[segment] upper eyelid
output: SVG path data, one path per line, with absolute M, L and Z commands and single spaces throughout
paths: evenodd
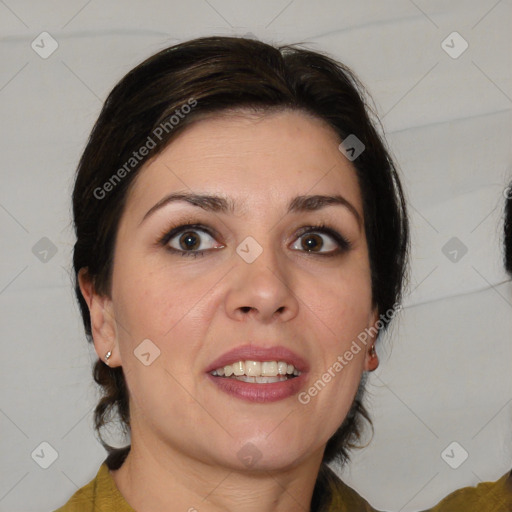
M 184 222 L 166 230 L 159 238 L 159 242 L 164 243 L 168 243 L 168 241 L 185 231 L 189 230 L 192 231 L 202 231 L 214 238 L 217 238 L 219 235 L 217 231 L 212 228 L 205 226 L 200 223 L 188 222 Z

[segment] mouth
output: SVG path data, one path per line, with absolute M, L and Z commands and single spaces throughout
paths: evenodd
M 240 399 L 255 402 L 271 402 L 287 398 L 299 392 L 305 383 L 308 366 L 304 359 L 288 349 L 279 346 L 270 348 L 259 347 L 251 344 L 236 348 L 225 354 L 212 363 L 206 370 L 209 379 L 216 387 L 225 393 Z

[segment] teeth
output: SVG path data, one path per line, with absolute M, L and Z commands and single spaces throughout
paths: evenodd
M 238 362 L 233 364 L 233 372 L 235 376 L 239 376 L 244 375 L 244 363 L 241 361 Z
M 262 367 L 262 363 L 257 361 L 246 361 L 245 364 L 245 374 L 248 376 L 260 376 L 263 374 L 261 373 Z M 237 364 L 236 362 L 234 366 Z
M 222 376 L 235 378 L 249 382 L 259 382 L 257 379 L 261 378 L 266 380 L 260 382 L 276 382 L 282 380 L 286 380 L 287 376 L 298 376 L 302 373 L 297 370 L 294 366 L 283 361 L 267 361 L 263 362 L 247 360 L 245 361 L 238 361 L 230 365 L 218 368 L 211 373 L 215 376 Z M 245 380 L 243 377 L 253 379 L 257 380 Z M 268 379 L 279 378 L 276 380 L 270 380 Z
M 278 375 L 277 362 L 273 361 L 269 362 L 263 362 L 261 365 L 261 375 L 264 376 L 269 376 L 269 377 Z
M 254 383 L 258 383 L 262 384 L 279 382 L 288 380 L 288 377 L 282 376 L 267 377 L 261 376 L 257 376 L 255 377 L 243 375 L 244 376 L 232 377 L 234 379 L 245 382 Z

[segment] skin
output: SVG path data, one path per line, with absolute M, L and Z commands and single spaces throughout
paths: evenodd
M 305 391 L 348 349 L 359 333 L 375 324 L 379 316 L 372 304 L 370 271 L 360 191 L 353 166 L 338 149 L 339 138 L 324 122 L 298 112 L 288 111 L 262 115 L 245 113 L 218 115 L 192 124 L 155 158 L 145 164 L 129 192 L 116 240 L 110 297 L 97 295 L 84 269 L 78 280 L 90 309 L 95 348 L 100 359 L 111 349 L 110 366 L 122 366 L 130 393 L 132 449 L 121 469 L 110 473 L 127 502 L 139 512 L 168 509 L 188 511 L 285 511 L 308 510 L 325 445 L 344 419 L 352 403 L 363 372 L 375 370 L 378 356 L 370 354 L 371 341 L 306 405 L 300 404 L 296 395 L 273 403 L 252 403 L 227 395 L 211 383 L 204 370 L 212 361 L 230 349 L 251 341 L 264 346 L 284 345 L 302 356 L 310 365 Z M 201 223 L 215 230 L 215 237 L 195 230 L 205 254 L 196 258 L 172 253 L 157 242 L 168 227 L 191 222 Z M 171 192 L 214 194 L 230 197 L 240 208 L 234 213 L 209 212 L 184 202 L 169 203 L 142 220 L 149 210 Z M 298 195 L 340 194 L 355 208 L 360 220 L 346 206 L 330 205 L 319 210 L 286 213 L 289 201 Z M 350 249 L 329 257 L 308 251 L 302 242 L 311 238 L 320 244 L 319 252 L 336 252 L 337 245 L 330 235 L 319 232 L 297 236 L 300 227 L 325 222 L 352 243 Z M 236 252 L 236 248 L 248 235 L 254 238 L 264 251 L 253 263 L 246 263 Z M 161 354 L 147 367 L 134 355 L 135 348 L 147 338 L 159 348 Z M 236 455 L 250 441 L 262 456 L 250 469 Z M 168 244 L 185 252 L 178 233 Z

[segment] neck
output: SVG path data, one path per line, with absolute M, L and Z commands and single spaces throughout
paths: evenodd
M 111 473 L 116 485 L 127 502 L 138 512 L 148 512 L 156 510 L 166 510 L 171 503 L 174 510 L 188 512 L 254 512 L 309 512 L 313 493 L 323 453 L 323 448 L 302 463 L 292 468 L 254 471 L 246 471 L 210 464 L 187 456 L 181 452 L 168 446 L 151 447 L 146 444 L 138 445 L 132 435 L 132 445 L 129 453 L 121 467 Z

